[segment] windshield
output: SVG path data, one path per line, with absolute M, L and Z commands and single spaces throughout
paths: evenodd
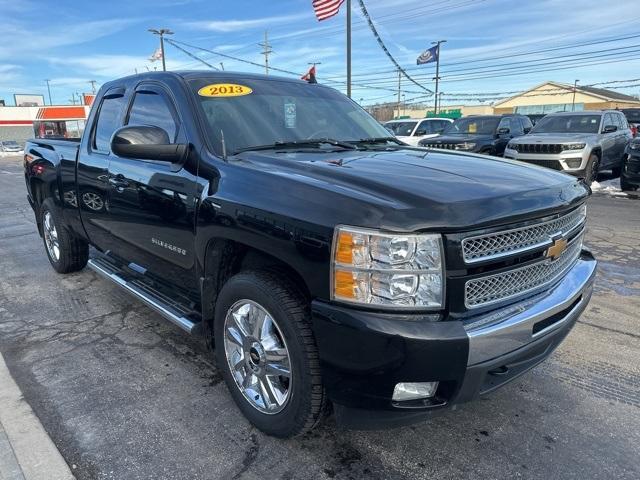
M 530 133 L 598 133 L 601 116 L 600 114 L 586 114 L 582 115 L 548 115 L 538 121 L 533 129 Z
M 448 125 L 443 132 L 443 135 L 494 135 L 501 117 L 468 117 L 458 119 Z
M 407 121 L 409 122 L 389 122 L 384 125 L 393 132 L 397 136 L 410 136 L 416 126 L 417 122 Z
M 327 138 L 339 141 L 355 141 L 367 138 L 389 137 L 389 132 L 360 107 L 347 97 L 332 89 L 317 85 L 287 81 L 259 79 L 227 80 L 199 78 L 190 82 L 204 119 L 212 145 L 218 155 L 222 155 L 222 137 L 228 154 L 256 146 L 272 145 L 278 142 L 291 142 Z
M 626 117 L 628 121 L 629 122 L 636 123 L 640 123 L 640 109 L 623 109 L 622 111 Z

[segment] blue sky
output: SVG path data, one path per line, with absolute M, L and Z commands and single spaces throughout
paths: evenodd
M 323 62 L 318 66 L 319 82 L 332 81 L 331 85 L 342 90 L 345 75 L 344 10 L 336 17 L 321 23 L 316 22 L 309 0 L 244 0 L 226 1 L 146 0 L 98 2 L 13 0 L 0 0 L 2 16 L 0 39 L 0 96 L 11 105 L 14 93 L 46 93 L 45 77 L 51 79 L 53 103 L 69 103 L 72 92 L 90 92 L 89 80 L 95 79 L 99 84 L 117 77 L 160 66 L 147 60 L 157 46 L 157 38 L 147 32 L 148 27 L 174 29 L 176 39 L 260 63 L 264 61 L 259 45 L 267 28 L 274 53 L 270 59 L 271 65 L 303 74 L 311 61 Z M 640 78 L 640 49 L 640 37 L 602 44 L 508 58 L 513 54 L 640 33 L 640 15 L 635 2 L 603 2 L 599 0 L 582 0 L 578 3 L 564 0 L 515 1 L 509 0 L 367 0 L 366 4 L 380 34 L 397 60 L 427 88 L 433 88 L 434 65 L 416 67 L 414 58 L 434 40 L 448 39 L 442 50 L 442 90 L 451 98 L 442 103 L 460 103 L 455 95 L 516 91 L 549 80 L 571 83 L 576 79 L 585 84 Z M 365 104 L 377 101 L 394 101 L 397 76 L 362 19 L 357 0 L 353 0 L 353 53 L 354 99 L 363 98 Z M 502 76 L 507 70 L 501 65 L 512 62 L 547 61 L 572 53 L 584 53 L 583 62 L 595 57 L 608 62 L 599 65 L 577 66 L 549 72 L 540 71 L 542 67 L 529 69 L 525 75 Z M 207 68 L 173 47 L 167 46 L 168 69 Z M 221 60 L 227 70 L 260 72 L 264 69 L 200 52 L 201 57 L 217 66 Z M 619 57 L 597 57 L 586 52 L 616 47 Z M 407 99 L 419 96 L 421 89 L 404 81 Z M 474 69 L 481 66 L 492 70 L 491 78 L 475 78 L 490 76 L 474 74 Z M 640 92 L 640 86 L 618 91 L 634 94 Z

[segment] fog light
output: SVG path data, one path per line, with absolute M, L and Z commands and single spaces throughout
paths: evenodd
M 434 396 L 439 382 L 424 382 L 422 383 L 399 383 L 395 385 L 392 401 L 403 401 L 430 398 Z
M 565 160 L 566 163 L 569 168 L 577 168 L 581 166 L 582 160 L 581 158 L 571 158 Z

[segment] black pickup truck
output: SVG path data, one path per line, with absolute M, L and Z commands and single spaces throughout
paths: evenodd
M 354 102 L 331 88 L 301 81 L 255 75 L 202 72 L 153 72 L 112 81 L 100 88 L 80 142 L 33 139 L 26 145 L 24 165 L 28 196 L 52 267 L 63 274 L 89 267 L 138 298 L 184 330 L 207 338 L 237 406 L 249 420 L 266 433 L 285 438 L 314 427 L 332 405 L 338 423 L 353 428 L 377 428 L 411 423 L 496 389 L 543 361 L 565 337 L 590 299 L 597 261 L 583 247 L 588 187 L 573 177 L 538 167 L 469 153 L 427 150 L 401 144 Z

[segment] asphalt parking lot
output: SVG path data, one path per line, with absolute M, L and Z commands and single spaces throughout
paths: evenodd
M 19 157 L 0 157 L 0 349 L 17 384 L 78 479 L 131 479 L 154 478 L 191 479 L 242 478 L 301 479 L 491 478 L 640 479 L 640 241 L 640 198 L 597 193 L 590 198 L 587 243 L 600 261 L 595 294 L 588 309 L 565 342 L 547 362 L 490 396 L 422 424 L 390 431 L 358 432 L 337 429 L 331 417 L 323 426 L 305 437 L 286 441 L 265 437 L 245 420 L 234 405 L 210 355 L 202 345 L 111 284 L 88 270 L 60 277 L 50 268 L 27 201 Z

